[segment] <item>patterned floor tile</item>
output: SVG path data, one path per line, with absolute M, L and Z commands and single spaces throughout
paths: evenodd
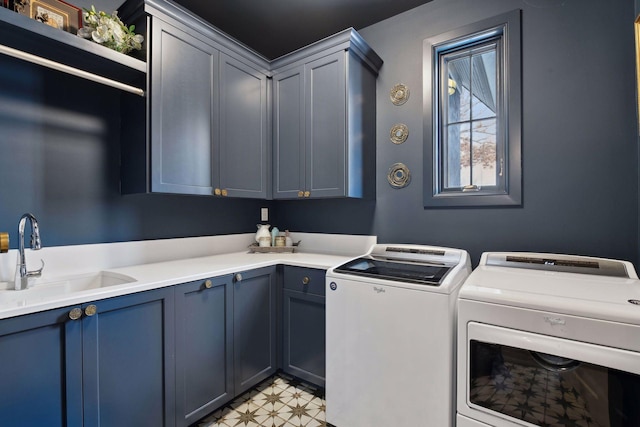
M 216 411 L 191 427 L 326 427 L 330 425 L 325 422 L 325 411 L 324 390 L 301 381 L 291 376 L 280 373 L 261 383 L 253 389 L 238 397 L 221 409 Z

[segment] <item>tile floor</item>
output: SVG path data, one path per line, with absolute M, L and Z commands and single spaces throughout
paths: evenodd
M 325 403 L 323 390 L 282 373 L 279 373 L 244 394 L 227 405 L 194 425 L 200 427 L 328 427 L 332 426 L 325 422 Z

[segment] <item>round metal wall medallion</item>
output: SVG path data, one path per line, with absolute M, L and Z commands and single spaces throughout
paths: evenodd
M 390 135 L 390 140 L 395 144 L 401 144 L 407 140 L 409 132 L 408 127 L 404 124 L 400 123 L 395 125 L 391 128 Z
M 405 103 L 409 98 L 410 92 L 408 87 L 404 84 L 396 84 L 392 89 L 390 93 L 390 99 L 394 105 L 401 105 Z
M 397 163 L 392 165 L 388 172 L 387 178 L 389 183 L 392 187 L 397 189 L 406 187 L 410 182 L 410 172 L 406 165 L 402 163 Z

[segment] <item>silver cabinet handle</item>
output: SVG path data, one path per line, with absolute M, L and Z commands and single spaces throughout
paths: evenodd
M 242 281 L 243 280 L 242 275 L 243 274 L 237 273 L 236 273 L 234 277 L 235 281 L 238 282 Z
M 305 276 L 306 277 L 303 277 L 302 281 L 303 285 L 308 285 L 310 282 L 311 281 L 309 277 Z
M 204 286 L 206 289 L 210 289 L 212 286 L 212 281 L 209 279 L 208 279 L 204 282 Z

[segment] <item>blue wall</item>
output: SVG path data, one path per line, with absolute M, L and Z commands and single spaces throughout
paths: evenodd
M 437 0 L 359 31 L 385 62 L 378 81 L 378 103 L 376 200 L 314 200 L 275 202 L 161 195 L 120 196 L 118 189 L 119 123 L 118 109 L 120 95 L 118 91 L 0 57 L 0 230 L 12 232 L 12 247 L 16 248 L 15 229 L 21 213 L 31 210 L 41 222 L 45 246 L 234 233 L 255 231 L 261 205 L 272 207 L 270 224 L 298 231 L 379 235 L 379 241 L 433 244 L 466 248 L 476 261 L 484 250 L 521 250 L 572 253 L 625 259 L 636 262 L 638 258 L 638 183 L 633 32 L 634 2 L 587 0 Z M 422 178 L 431 168 L 423 164 L 422 101 L 422 41 L 427 37 L 520 7 L 523 12 L 523 207 L 511 208 L 423 209 Z M 386 171 L 394 162 L 406 162 L 412 173 L 412 182 L 406 189 L 394 190 L 386 183 Z M 409 101 L 399 108 L 390 103 L 388 93 L 392 86 L 402 81 L 412 89 Z M 389 128 L 399 122 L 409 125 L 409 140 L 398 147 L 388 140 Z
M 385 62 L 378 80 L 377 124 L 377 199 L 375 203 L 331 201 L 290 202 L 278 204 L 279 220 L 291 228 L 311 231 L 369 233 L 378 235 L 380 241 L 445 245 L 468 249 L 476 262 L 483 251 L 512 250 L 570 253 L 618 258 L 636 262 L 638 255 L 638 178 L 635 104 L 634 7 L 632 2 L 603 2 L 599 0 L 436 0 L 359 31 Z M 490 208 L 424 209 L 422 203 L 423 173 L 431 173 L 431 165 L 423 165 L 422 68 L 422 43 L 424 39 L 517 8 L 522 9 L 523 97 L 523 206 L 516 208 Z M 388 168 L 395 162 L 404 162 L 412 172 L 412 183 L 404 190 L 391 189 L 385 178 Z M 389 99 L 389 91 L 397 83 L 406 83 L 411 91 L 410 100 L 402 106 L 394 106 Z M 401 145 L 393 145 L 388 138 L 390 128 L 397 122 L 408 124 L 409 140 Z

